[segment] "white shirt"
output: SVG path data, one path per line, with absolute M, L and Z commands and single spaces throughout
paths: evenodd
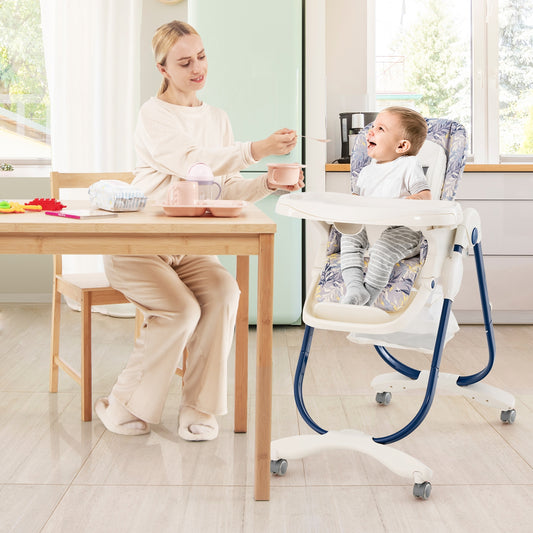
M 243 179 L 239 172 L 256 162 L 251 154 L 251 142 L 234 142 L 230 121 L 227 115 L 224 111 L 204 103 L 195 107 L 182 106 L 168 103 L 153 96 L 140 109 L 135 135 L 137 162 L 133 184 L 153 200 L 165 201 L 167 189 L 171 182 L 185 178 L 190 167 L 196 163 L 204 163 L 210 167 L 222 188 L 222 197 L 229 199 L 237 199 L 255 201 L 271 193 L 266 184 L 266 175 L 251 180 Z
M 402 156 L 392 161 L 378 164 L 375 160 L 362 169 L 357 180 L 357 186 L 360 191 L 355 191 L 358 195 L 386 198 L 399 198 L 415 194 L 422 191 L 430 188 L 424 174 L 423 170 L 418 161 L 416 156 Z

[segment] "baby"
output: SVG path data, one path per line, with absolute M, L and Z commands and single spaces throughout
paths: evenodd
M 430 188 L 423 171 L 416 157 L 427 136 L 427 125 L 425 120 L 418 112 L 402 107 L 389 107 L 379 113 L 367 135 L 367 152 L 373 161 L 361 170 L 354 193 L 363 196 L 431 200 Z M 341 270 L 347 292 L 340 303 L 356 305 L 372 305 L 389 280 L 393 267 L 399 260 L 414 256 L 419 252 L 422 233 L 403 226 L 389 226 L 371 248 L 366 276 L 363 275 L 364 253 L 369 245 L 365 228 L 356 234 L 343 234 L 341 238 Z

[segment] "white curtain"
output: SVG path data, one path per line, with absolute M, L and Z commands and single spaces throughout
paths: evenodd
M 51 111 L 52 166 L 54 170 L 64 172 L 96 172 L 133 170 L 135 161 L 133 134 L 140 102 L 140 58 L 139 47 L 142 11 L 142 0 L 41 0 L 42 27 Z M 101 256 L 63 256 L 64 272 L 88 272 L 103 271 Z M 113 309 L 99 308 L 100 312 L 128 316 L 134 313 L 132 305 L 124 304 Z M 73 192 L 66 191 L 62 196 L 65 204 L 75 197 Z

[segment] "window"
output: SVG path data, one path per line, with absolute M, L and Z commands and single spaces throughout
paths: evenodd
M 0 4 L 0 163 L 10 163 L 15 166 L 23 164 L 50 164 L 49 104 L 41 30 L 40 4 L 39 0 L 3 0 Z
M 463 124 L 469 133 L 470 159 L 477 163 L 499 163 L 505 161 L 533 161 L 533 19 L 533 0 L 449 0 L 375 0 L 376 110 L 393 104 L 411 106 L 426 116 L 451 118 Z

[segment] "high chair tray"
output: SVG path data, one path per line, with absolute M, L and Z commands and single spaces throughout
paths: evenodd
M 276 207 L 276 213 L 297 218 L 319 220 L 331 223 L 336 222 L 375 225 L 403 225 L 413 227 L 444 226 L 454 226 L 462 222 L 462 210 L 460 205 L 452 201 L 430 200 L 415 200 L 362 197 L 349 194 L 332 192 L 310 192 L 300 193 L 285 194 L 279 198 Z

